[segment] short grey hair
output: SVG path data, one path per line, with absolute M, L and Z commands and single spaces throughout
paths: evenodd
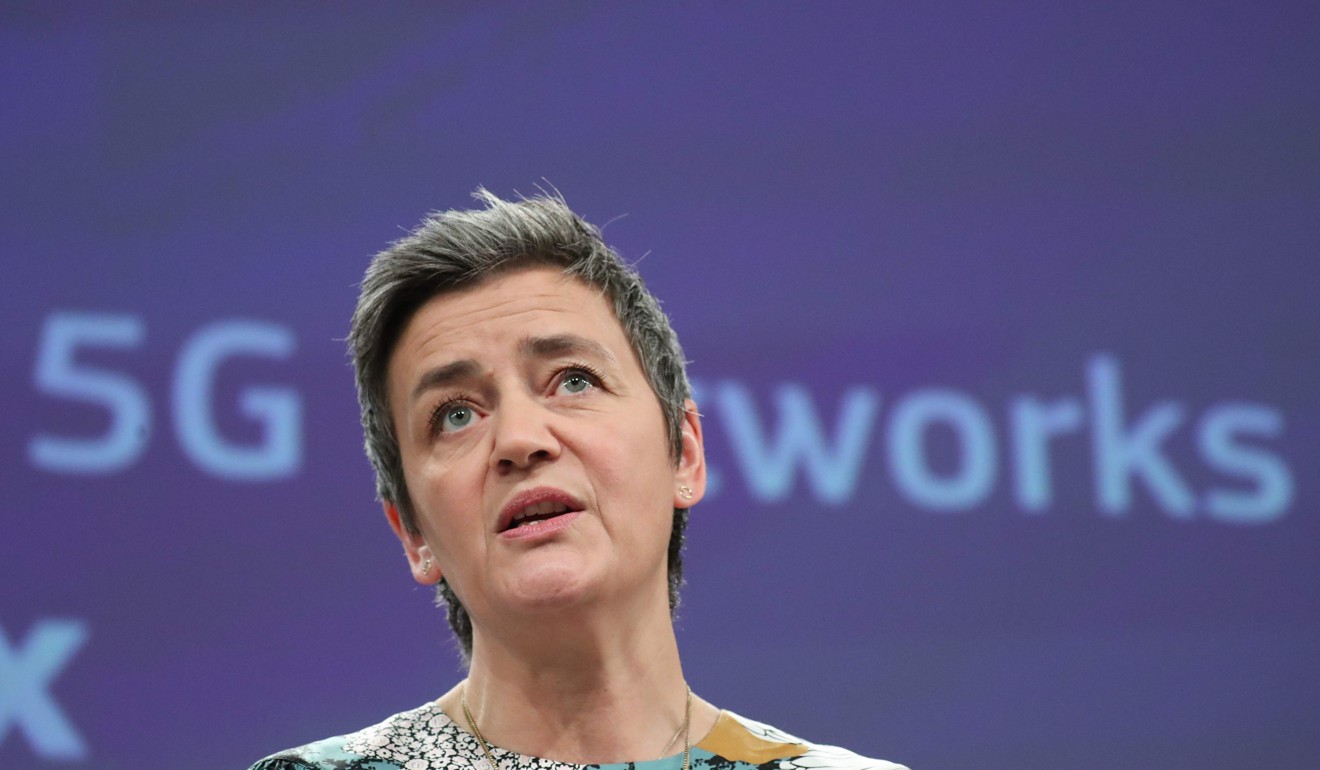
M 418 532 L 413 506 L 405 483 L 401 455 L 390 412 L 387 375 L 392 352 L 404 328 L 418 309 L 436 295 L 475 285 L 495 274 L 536 265 L 553 265 L 604 293 L 639 361 L 666 419 L 671 456 L 677 464 L 681 452 L 685 402 L 691 394 L 681 347 L 669 321 L 637 272 L 604 243 L 600 231 L 577 216 L 558 193 L 506 201 L 480 188 L 473 195 L 485 208 L 431 212 L 415 230 L 375 256 L 365 273 L 347 341 L 354 366 L 366 451 L 374 469 L 378 498 L 396 506 L 403 526 L 411 533 Z M 685 508 L 675 508 L 668 552 L 668 588 L 671 613 L 677 608 L 682 578 L 682 549 L 688 516 Z M 444 578 L 437 584 L 437 598 L 447 606 L 448 620 L 467 662 L 472 652 L 472 620 Z

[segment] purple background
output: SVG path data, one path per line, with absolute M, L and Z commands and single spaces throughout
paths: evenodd
M 167 4 L 11 5 L 0 12 L 3 308 L 3 536 L 0 540 L 0 626 L 13 659 L 44 619 L 84 622 L 88 640 L 47 684 L 87 751 L 73 763 L 45 758 L 11 716 L 0 721 L 0 768 L 238 768 L 276 749 L 361 727 L 440 694 L 462 675 L 441 615 L 414 583 L 373 498 L 342 341 L 366 259 L 432 208 L 464 207 L 477 184 L 507 196 L 551 183 L 642 271 L 678 327 L 700 386 L 718 492 L 694 511 L 679 638 L 692 687 L 715 703 L 812 739 L 928 769 L 1309 767 L 1320 763 L 1320 576 L 1314 471 L 1320 455 L 1320 267 L 1320 15 L 1313 4 L 1159 4 L 1136 5 L 818 4 L 229 4 L 208 10 Z M 1088 404 L 1087 365 L 1099 354 L 1119 362 L 1128 424 L 1161 402 L 1176 402 L 1183 419 L 1160 448 L 1197 498 L 1187 516 L 1173 515 L 1140 478 L 1123 513 L 1102 511 L 1093 477 L 1095 454 L 1086 426 L 1053 444 L 1050 505 L 1028 512 L 1014 496 L 1009 405 L 1022 394 Z M 302 452 L 296 473 L 262 483 L 216 478 L 182 450 L 171 414 L 173 368 L 194 332 L 225 319 L 253 319 L 288 329 L 297 345 L 287 360 L 239 355 L 219 369 L 213 408 L 228 442 L 255 446 L 262 434 L 236 407 L 246 389 L 266 384 L 298 393 Z M 110 428 L 107 409 L 42 391 L 34 376 L 48 318 L 70 312 L 131 316 L 145 331 L 139 346 L 79 349 L 78 362 L 138 382 L 154 416 L 142 455 L 113 474 L 60 473 L 36 466 L 29 448 L 37 435 L 95 439 Z M 987 494 L 956 512 L 915 503 L 896 481 L 886 437 L 896 405 L 931 389 L 954 390 L 979 406 L 993 429 L 997 467 Z M 851 393 L 870 393 L 879 411 L 862 437 L 857 477 L 832 501 L 798 468 L 780 495 L 755 491 L 727 394 L 747 394 L 769 442 L 788 385 L 808 393 L 828 441 Z M 1293 485 L 1283 506 L 1265 522 L 1236 524 L 1206 513 L 1205 494 L 1254 486 L 1203 461 L 1197 421 L 1223 403 L 1255 404 L 1282 416 L 1279 434 L 1241 440 L 1285 466 Z M 927 435 L 927 465 L 943 480 L 967 470 L 955 429 L 937 424 Z

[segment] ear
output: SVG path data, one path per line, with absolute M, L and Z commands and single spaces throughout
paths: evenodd
M 408 531 L 395 504 L 386 500 L 383 504 L 383 510 L 392 529 L 402 544 L 415 581 L 423 585 L 431 585 L 437 583 L 442 576 L 440 568 L 429 546 L 421 534 Z
M 704 447 L 700 417 L 695 402 L 689 398 L 685 403 L 681 434 L 681 450 L 674 476 L 674 506 L 680 508 L 690 508 L 702 499 L 706 490 L 706 466 L 704 456 Z M 689 494 L 682 492 L 685 487 Z

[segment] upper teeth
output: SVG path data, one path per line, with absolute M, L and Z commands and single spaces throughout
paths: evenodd
M 551 501 L 546 501 L 525 507 L 514 516 L 512 524 L 516 524 L 526 518 L 533 516 L 555 513 L 561 513 L 567 511 L 568 507 L 562 503 Z

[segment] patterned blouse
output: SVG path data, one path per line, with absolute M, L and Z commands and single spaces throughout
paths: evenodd
M 492 770 L 474 735 L 460 728 L 434 703 L 429 703 L 352 734 L 330 738 L 275 754 L 254 764 L 249 770 Z M 714 729 L 689 751 L 691 770 L 907 770 L 901 766 L 881 760 L 868 759 L 841 748 L 810 744 L 774 728 L 722 710 Z M 579 765 L 522 755 L 491 746 L 491 753 L 500 770 L 682 770 L 682 753 L 651 761 L 594 765 Z

